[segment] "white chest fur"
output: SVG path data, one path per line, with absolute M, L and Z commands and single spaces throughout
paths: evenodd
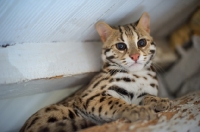
M 118 73 L 115 75 L 113 77 L 114 80 L 122 80 L 120 81 L 114 81 L 109 84 L 110 88 L 112 86 L 116 86 L 126 91 L 127 95 L 120 94 L 120 92 L 114 90 L 110 90 L 108 89 L 107 93 L 113 96 L 113 97 L 120 98 L 126 101 L 127 103 L 132 104 L 139 104 L 140 100 L 141 102 L 142 97 L 139 96 L 145 93 L 153 95 L 157 95 L 158 91 L 157 86 L 158 88 L 158 83 L 156 77 L 155 79 L 156 74 L 155 72 L 147 70 L 142 70 L 144 71 L 139 71 L 131 74 L 129 73 Z M 132 96 L 129 95 L 133 94 L 132 95 Z M 129 81 L 126 81 L 127 80 Z

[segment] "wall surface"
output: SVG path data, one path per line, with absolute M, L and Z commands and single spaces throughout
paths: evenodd
M 158 36 L 165 36 L 171 31 L 178 25 L 183 22 L 194 9 L 198 6 L 199 0 L 122 0 L 98 0 L 100 1 L 92 0 L 61 0 L 57 1 L 53 0 L 9 0 L 3 1 L 0 1 L 0 45 L 7 44 L 30 43 L 38 43 L 76 41 L 81 41 L 94 40 L 98 39 L 98 35 L 94 29 L 94 25 L 97 21 L 102 20 L 115 25 L 134 22 L 138 20 L 142 13 L 145 11 L 149 12 L 151 19 L 152 34 Z
M 67 96 L 71 94 L 71 92 L 72 92 L 78 89 L 81 86 L 79 86 L 75 87 L 66 89 L 43 93 L 27 96 L 20 97 L 16 98 L 4 99 L 0 100 L 0 132 L 18 132 L 19 130 L 28 118 L 38 110 L 41 108 L 53 103 L 55 103 L 61 100 Z

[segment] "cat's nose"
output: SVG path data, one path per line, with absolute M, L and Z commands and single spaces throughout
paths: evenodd
M 130 56 L 132 57 L 131 58 L 135 61 L 137 61 L 139 58 L 140 54 L 134 54 Z

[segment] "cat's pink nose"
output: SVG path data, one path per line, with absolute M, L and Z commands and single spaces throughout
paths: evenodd
M 132 57 L 131 58 L 135 61 L 137 61 L 139 58 L 140 54 L 134 54 L 130 56 Z

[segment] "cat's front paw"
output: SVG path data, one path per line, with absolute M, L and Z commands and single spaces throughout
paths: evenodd
M 172 101 L 171 101 L 167 98 L 159 98 L 157 104 L 155 106 L 155 110 L 154 108 L 155 112 L 157 112 L 164 111 L 169 109 L 171 107 L 172 103 Z
M 155 109 L 151 109 L 153 108 L 149 106 L 141 106 L 139 109 L 141 116 L 140 115 L 140 120 L 151 120 L 156 118 L 157 116 L 157 115 L 154 110 Z
M 164 111 L 170 108 L 172 104 L 172 100 L 171 102 L 168 98 L 162 98 L 155 96 L 150 96 L 152 97 L 147 97 L 143 100 L 146 100 L 144 101 L 144 105 L 148 105 L 149 106 L 155 110 L 155 112 L 159 112 Z
M 157 116 L 157 115 L 152 107 L 148 106 L 135 106 L 134 108 L 129 110 L 130 111 L 125 112 L 124 117 L 132 122 L 138 121 L 141 120 L 151 120 L 156 118 Z

